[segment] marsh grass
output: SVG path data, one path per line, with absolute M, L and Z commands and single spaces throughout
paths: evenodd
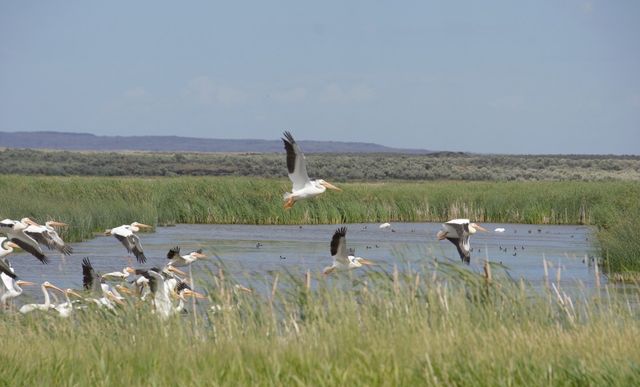
M 418 271 L 370 272 L 326 278 L 314 277 L 309 288 L 303 275 L 282 272 L 263 280 L 268 291 L 249 294 L 233 290 L 235 282 L 222 272 L 212 273 L 207 283 L 209 301 L 201 303 L 197 314 L 178 316 L 162 322 L 148 307 L 131 304 L 113 314 L 92 310 L 78 313 L 66 320 L 47 314 L 25 316 L 0 314 L 0 339 L 4 343 L 0 358 L 0 384 L 9 385 L 235 385 L 614 385 L 637 385 L 640 381 L 640 332 L 637 287 L 623 297 L 577 296 L 573 299 L 561 293 L 533 291 L 528 285 L 505 280 L 498 265 L 492 266 L 493 277 L 442 262 Z
M 342 183 L 343 192 L 329 192 L 316 199 L 298 203 L 290 212 L 282 209 L 282 194 L 291 188 L 288 180 L 235 177 L 120 178 L 94 177 L 44 177 L 0 175 L 0 217 L 17 218 L 28 216 L 42 222 L 49 219 L 56 219 L 73 225 L 62 234 L 71 241 L 86 239 L 107 228 L 134 221 L 160 225 L 180 223 L 289 224 L 329 224 L 371 222 L 395 222 L 442 221 L 459 217 L 470 218 L 480 222 L 548 224 L 587 224 L 597 226 L 606 269 L 615 272 L 640 270 L 639 222 L 640 216 L 640 182 L 475 182 L 440 181 L 436 182 Z

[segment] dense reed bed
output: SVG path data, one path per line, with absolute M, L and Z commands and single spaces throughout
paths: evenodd
M 603 255 L 607 260 L 605 268 L 612 271 L 640 270 L 640 228 L 638 224 L 640 217 L 640 182 L 434 182 L 342 183 L 343 192 L 329 192 L 314 200 L 298 204 L 290 211 L 282 210 L 282 194 L 291 187 L 287 180 L 229 177 L 130 178 L 80 177 L 43 177 L 2 175 L 0 179 L 0 216 L 14 218 L 29 216 L 39 221 L 53 218 L 73 225 L 63 234 L 72 241 L 91 237 L 93 233 L 134 220 L 151 224 L 194 223 L 299 224 L 413 221 L 443 221 L 451 218 L 466 217 L 481 222 L 574 224 L 588 224 L 598 226 Z
M 592 385 L 624 386 L 640 384 L 640 353 L 639 294 L 637 289 L 616 297 L 606 289 L 592 297 L 578 295 L 571 298 L 552 285 L 548 291 L 536 292 L 524 284 L 498 278 L 496 266 L 492 277 L 443 263 L 419 271 L 354 273 L 308 280 L 302 275 L 275 274 L 251 294 L 234 291 L 233 282 L 218 272 L 197 288 L 207 288 L 209 301 L 201 302 L 197 311 L 163 321 L 135 301 L 113 313 L 96 310 L 76 311 L 69 319 L 61 319 L 53 314 L 0 314 L 0 339 L 4 345 L 0 357 L 0 384 L 9 385 L 220 385 Z

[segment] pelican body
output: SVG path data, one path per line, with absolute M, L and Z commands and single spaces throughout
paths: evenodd
M 192 252 L 186 255 L 180 255 L 180 248 L 181 247 L 177 246 L 169 250 L 167 254 L 167 259 L 169 259 L 168 265 L 171 265 L 175 267 L 182 267 L 187 266 L 199 259 L 207 258 L 201 249 Z
M 487 232 L 487 230 L 475 223 L 471 223 L 468 219 L 454 219 L 442 224 L 443 228 L 437 234 L 438 240 L 446 239 L 455 245 L 461 258 L 464 263 L 469 264 L 470 262 L 470 236 L 476 233 L 478 230 Z
M 283 140 L 285 149 L 287 154 L 287 163 L 288 175 L 293 184 L 292 191 L 285 193 L 284 198 L 285 202 L 284 207 L 286 209 L 292 208 L 296 201 L 312 198 L 325 192 L 327 188 L 340 191 L 341 189 L 321 179 L 315 180 L 310 179 L 307 172 L 305 157 L 300 147 L 295 141 L 290 132 L 285 131 Z
M 375 264 L 373 262 L 361 257 L 355 257 L 354 255 L 350 255 L 346 245 L 346 234 L 347 230 L 345 226 L 335 231 L 331 241 L 330 248 L 331 254 L 333 258 L 333 264 L 323 269 L 323 274 L 329 274 L 337 270 L 347 270 Z
M 139 231 L 142 228 L 152 228 L 152 226 L 136 222 L 129 225 L 124 225 L 111 229 L 105 230 L 105 235 L 112 235 L 122 243 L 129 253 L 133 253 L 139 263 L 145 263 L 146 259 L 139 238 L 135 233 Z
M 72 253 L 73 249 L 62 240 L 53 226 L 60 227 L 68 226 L 67 224 L 55 221 L 48 221 L 43 225 L 30 225 L 23 231 L 28 235 L 41 244 L 45 245 L 49 250 L 55 249 L 66 255 L 70 255 Z

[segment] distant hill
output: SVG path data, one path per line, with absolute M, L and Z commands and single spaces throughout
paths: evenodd
M 264 153 L 283 152 L 282 141 L 277 139 L 271 140 L 247 139 L 213 139 L 171 136 L 101 136 L 85 133 L 77 133 L 43 131 L 39 132 L 0 132 L 0 147 L 72 150 L 103 151 L 162 151 L 171 152 L 175 151 L 198 152 L 247 152 Z M 305 153 L 393 153 L 426 154 L 433 153 L 433 151 L 418 149 L 404 149 L 388 147 L 372 143 L 356 142 L 318 141 L 299 141 Z

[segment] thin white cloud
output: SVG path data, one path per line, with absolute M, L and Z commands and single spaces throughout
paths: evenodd
M 213 105 L 232 106 L 246 103 L 250 98 L 250 94 L 242 89 L 219 84 L 206 76 L 200 76 L 189 81 L 183 93 L 184 97 L 195 100 L 199 103 L 207 105 Z
M 306 99 L 308 92 L 306 88 L 300 87 L 295 87 L 297 88 L 292 88 L 284 90 L 280 90 L 270 93 L 270 97 L 274 100 L 278 102 L 287 103 L 291 103 L 300 102 Z
M 333 83 L 324 87 L 320 92 L 320 100 L 324 102 L 347 104 L 348 103 L 361 102 L 371 100 L 375 98 L 375 90 L 371 87 L 365 84 L 361 84 L 350 86 L 343 86 Z
M 123 96 L 128 99 L 135 99 L 144 97 L 149 95 L 149 93 L 142 87 L 138 86 L 127 90 L 123 93 Z

